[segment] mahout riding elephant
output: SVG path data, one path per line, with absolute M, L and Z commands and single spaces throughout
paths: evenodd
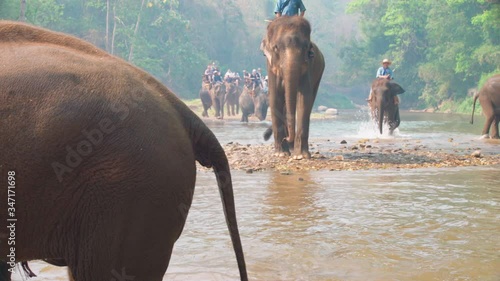
M 268 104 L 268 96 L 264 93 L 258 90 L 253 90 L 248 88 L 244 85 L 243 91 L 239 98 L 239 102 L 242 114 L 241 122 L 248 122 L 248 116 L 253 114 L 261 121 L 265 120 L 267 116 Z
M 212 99 L 209 90 L 202 88 L 201 90 L 200 88 L 199 96 L 202 103 L 203 109 L 202 116 L 205 117 L 209 117 L 208 114 L 208 110 L 212 105 Z
M 239 113 L 239 105 L 238 100 L 240 95 L 239 88 L 237 82 L 225 82 L 226 93 L 225 100 L 227 108 L 227 114 L 230 116 L 234 116 Z
M 212 100 L 212 104 L 214 108 L 215 113 L 215 117 L 219 119 L 223 119 L 224 115 L 224 107 L 226 91 L 224 83 L 214 83 L 210 91 L 210 95 Z
M 109 281 L 123 276 L 137 280 L 161 281 L 167 269 L 174 244 L 181 234 L 192 202 L 196 175 L 196 162 L 214 169 L 242 281 L 248 279 L 236 218 L 230 169 L 223 149 L 214 135 L 203 122 L 167 88 L 146 72 L 83 41 L 74 37 L 15 22 L 0 21 L 0 132 L 0 171 L 8 186 L 0 187 L 0 200 L 11 203 L 9 208 L 3 203 L 0 214 L 3 221 L 0 230 L 0 273 L 13 267 L 15 262 L 43 259 L 55 264 L 67 265 L 71 281 Z M 15 244 L 6 243 L 15 232 Z M 8 272 L 1 280 L 11 280 Z M 5 226 L 6 218 L 16 218 L 6 223 L 12 228 Z M 14 253 L 15 259 L 8 258 Z
M 485 138 L 491 137 L 496 139 L 500 138 L 499 133 L 500 111 L 500 74 L 496 74 L 488 79 L 480 90 L 474 95 L 473 112 L 472 110 L 471 124 L 473 124 L 473 120 L 476 102 L 478 98 L 484 114 L 486 118 L 486 121 L 482 133 L 482 137 Z M 491 136 L 489 133 L 491 127 Z
M 381 135 L 383 132 L 383 124 L 386 123 L 389 125 L 389 134 L 392 135 L 395 129 L 399 126 L 400 122 L 399 106 L 395 102 L 394 97 L 405 92 L 405 90 L 398 84 L 389 79 L 381 78 L 377 78 L 372 83 L 372 97 L 369 103 L 372 118 L 377 124 Z
M 267 33 L 262 42 L 261 47 L 267 59 L 269 101 L 272 117 L 272 131 L 274 131 L 274 141 L 275 151 L 278 156 L 290 155 L 290 149 L 293 149 L 293 159 L 310 158 L 308 143 L 310 116 L 325 65 L 324 59 L 320 50 L 310 39 L 311 28 L 309 22 L 302 17 L 280 17 L 273 20 L 267 27 Z

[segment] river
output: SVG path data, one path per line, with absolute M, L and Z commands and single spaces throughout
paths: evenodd
M 315 171 L 295 173 L 288 175 L 270 171 L 248 174 L 243 171 L 233 171 L 233 178 L 238 219 L 250 280 L 475 280 L 500 281 L 500 166 L 477 167 L 405 169 L 358 171 Z M 210 172 L 200 171 L 192 207 L 183 233 L 175 246 L 171 262 L 164 280 L 238 280 L 238 272 L 224 218 L 214 175 Z M 311 128 L 311 141 L 354 141 L 365 138 L 381 138 L 388 142 L 396 142 L 409 139 L 418 140 L 432 149 L 449 151 L 474 146 L 486 153 L 500 153 L 499 141 L 478 140 L 484 119 L 478 117 L 474 125 L 468 124 L 469 116 L 443 114 L 403 113 L 401 126 L 394 137 L 378 136 L 365 112 L 351 111 L 334 118 L 313 121 Z M 208 124 L 222 143 L 233 142 L 256 144 L 264 143 L 261 137 L 269 122 L 244 124 L 234 121 L 215 121 Z M 66 280 L 66 271 L 33 261 L 30 266 L 40 276 L 32 280 Z

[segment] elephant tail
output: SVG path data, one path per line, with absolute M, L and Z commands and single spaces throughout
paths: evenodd
M 470 124 L 473 124 L 474 118 L 474 114 L 476 102 L 479 96 L 479 92 L 476 92 L 474 95 L 473 106 L 471 119 Z
M 270 128 L 266 129 L 265 133 L 264 131 L 263 137 L 265 141 L 269 140 L 273 132 L 272 129 L 272 127 L 268 127 Z
M 236 216 L 232 182 L 229 164 L 227 157 L 222 147 L 211 130 L 195 115 L 188 130 L 190 134 L 193 147 L 196 159 L 200 164 L 206 167 L 212 167 L 214 171 L 218 185 L 227 226 L 229 231 L 236 257 L 241 280 L 248 280 L 242 245 L 239 233 Z

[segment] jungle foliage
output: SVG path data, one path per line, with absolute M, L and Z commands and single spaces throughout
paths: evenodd
M 223 0 L 222 9 L 220 1 L 182 0 L 25 0 L 25 21 L 32 24 L 71 34 L 84 39 L 107 51 L 133 63 L 151 73 L 185 99 L 197 97 L 201 81 L 201 75 L 208 64 L 214 61 L 224 70 L 230 67 L 236 67 L 240 72 L 246 67 L 265 67 L 262 55 L 259 51 L 259 43 L 263 33 L 254 36 L 243 20 L 241 9 L 236 1 Z M 22 0 L 0 0 L 0 19 L 20 20 L 22 12 L 21 5 Z M 264 15 L 265 10 L 261 9 L 262 30 L 265 30 Z M 268 6 L 273 6 L 269 1 L 260 1 Z M 261 65 L 256 65 L 257 60 Z
M 451 101 L 461 103 L 474 88 L 489 75 L 500 71 L 500 0 L 426 0 L 418 1 L 396 0 L 304 0 L 307 10 L 306 15 L 313 27 L 312 37 L 325 55 L 326 67 L 318 97 L 327 103 L 336 97 L 348 106 L 343 97 L 363 103 L 380 62 L 385 57 L 393 59 L 396 79 L 407 91 L 403 96 L 403 106 L 420 107 L 436 107 Z M 207 64 L 215 61 L 224 71 L 230 68 L 235 72 L 260 67 L 265 71 L 265 61 L 259 46 L 267 24 L 266 19 L 272 19 L 275 0 L 15 0 L 0 0 L 0 19 L 20 20 L 22 16 L 21 3 L 25 3 L 24 15 L 26 22 L 75 35 L 92 43 L 145 69 L 186 99 L 197 97 L 202 74 Z
M 491 74 L 500 72 L 500 0 L 433 0 L 417 1 L 395 0 L 354 0 L 349 3 L 347 12 L 360 16 L 361 35 L 353 38 L 338 52 L 342 62 L 336 81 L 348 85 L 362 83 L 374 77 L 376 68 L 384 57 L 392 59 L 396 80 L 408 91 L 403 95 L 406 106 L 439 108 L 443 103 L 455 102 L 463 107 L 463 102 L 473 91 L 469 89 L 475 88 Z

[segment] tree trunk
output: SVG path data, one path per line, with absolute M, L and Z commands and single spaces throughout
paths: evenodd
M 26 0 L 21 0 L 20 3 L 20 14 L 19 21 L 24 22 L 26 21 L 25 13 L 26 11 Z
M 109 46 L 110 46 L 109 30 L 109 26 L 110 8 L 110 0 L 107 0 L 106 5 L 106 23 L 105 40 L 105 48 L 107 52 L 110 52 Z
M 132 62 L 133 56 L 133 51 L 135 43 L 137 36 L 139 26 L 140 22 L 140 18 L 144 4 L 145 0 L 142 0 L 141 6 L 140 9 L 135 27 L 134 33 L 131 44 L 128 60 L 130 62 Z
M 111 42 L 111 48 L 110 53 L 113 54 L 114 54 L 114 47 L 116 31 L 117 21 L 116 12 L 116 8 L 117 2 L 115 1 L 113 5 L 113 11 L 112 9 L 113 15 L 113 28 Z

